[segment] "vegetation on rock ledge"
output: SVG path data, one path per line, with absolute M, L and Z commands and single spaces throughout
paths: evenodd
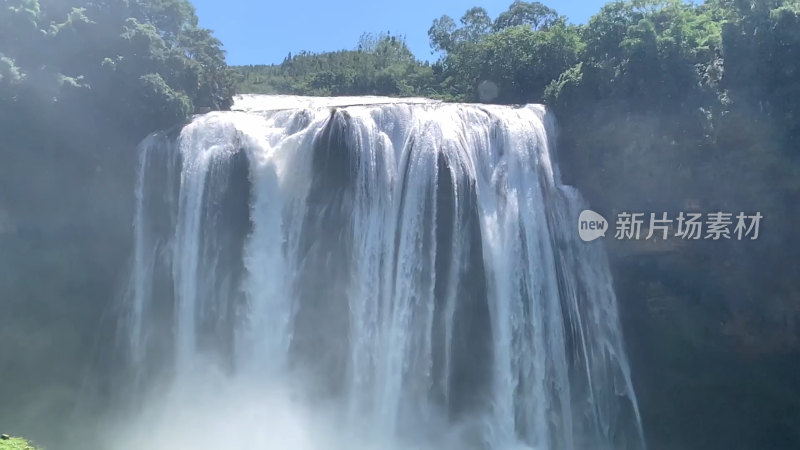
M 6 438 L 0 439 L 0 450 L 37 450 L 37 448 L 27 441 L 21 438 L 15 437 Z

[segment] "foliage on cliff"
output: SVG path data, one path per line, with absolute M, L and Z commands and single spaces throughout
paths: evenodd
M 0 7 L 0 99 L 4 107 L 0 110 L 0 121 L 24 108 L 34 115 L 55 108 L 63 112 L 69 109 L 87 108 L 114 116 L 140 134 L 184 120 L 197 107 L 224 109 L 230 106 L 233 83 L 219 42 L 208 30 L 198 27 L 193 7 L 187 0 L 62 1 L 6 0 Z
M 38 450 L 34 446 L 27 441 L 21 438 L 14 437 L 10 437 L 6 439 L 0 439 L 0 450 Z

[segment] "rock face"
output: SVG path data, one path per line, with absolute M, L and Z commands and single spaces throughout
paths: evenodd
M 710 178 L 716 173 L 712 163 L 704 166 L 707 177 L 669 183 L 677 155 L 665 155 L 647 177 L 626 165 L 636 158 L 616 161 L 614 155 L 604 154 L 602 169 L 586 164 L 586 152 L 594 149 L 583 141 L 579 147 L 566 142 L 559 160 L 566 183 L 576 185 L 587 198 L 592 209 L 607 217 L 611 229 L 605 241 L 614 278 L 622 325 L 649 449 L 746 450 L 756 448 L 800 448 L 800 397 L 796 379 L 800 369 L 800 293 L 796 281 L 799 272 L 791 249 L 799 248 L 796 233 L 782 193 L 767 180 L 750 178 L 746 186 L 737 179 Z M 613 239 L 614 220 L 620 211 L 677 215 L 679 211 L 707 213 L 721 211 L 737 213 L 741 211 L 760 212 L 765 216 L 758 241 L 685 241 L 672 237 L 662 242 Z M 758 202 L 746 200 L 745 191 L 761 192 Z

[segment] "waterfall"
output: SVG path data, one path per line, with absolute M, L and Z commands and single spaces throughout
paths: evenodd
M 136 201 L 134 264 L 122 326 L 131 392 L 150 448 L 217 448 L 212 439 L 222 438 L 226 448 L 288 449 L 473 449 L 600 450 L 644 448 L 640 419 L 624 349 L 612 281 L 602 242 L 580 242 L 577 231 L 578 214 L 586 207 L 577 191 L 561 184 L 552 149 L 553 122 L 544 107 L 448 104 L 418 99 L 240 96 L 233 111 L 200 115 L 178 132 L 154 134 L 142 143 Z M 118 448 L 136 448 L 137 431 L 115 441 Z

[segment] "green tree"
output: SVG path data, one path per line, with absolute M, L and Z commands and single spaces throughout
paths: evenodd
M 224 60 L 221 44 L 209 31 L 198 27 L 193 7 L 186 0 L 146 0 L 126 2 L 89 2 L 77 0 L 73 5 L 63 2 L 27 0 L 6 0 L 7 6 L 0 11 L 0 49 L 9 81 L 13 72 L 17 87 L 15 98 L 30 105 L 35 101 L 42 108 L 49 108 L 59 99 L 98 105 L 112 113 L 129 116 L 133 119 L 145 117 L 151 105 L 144 102 L 141 110 L 131 110 L 128 104 L 117 102 L 116 97 L 129 94 L 134 98 L 147 98 L 151 101 L 177 105 L 175 99 L 180 98 L 181 107 L 165 108 L 173 115 L 159 115 L 157 120 L 135 120 L 141 123 L 140 134 L 184 120 L 197 107 L 220 109 L 229 108 L 233 91 L 233 80 Z
M 462 26 L 456 30 L 456 41 L 468 41 L 473 42 L 488 34 L 491 31 L 493 23 L 486 10 L 480 7 L 473 7 L 466 11 L 460 20 Z
M 280 65 L 266 66 L 245 66 L 237 68 L 240 81 L 238 92 L 252 93 L 314 95 L 375 95 L 408 96 L 432 95 L 433 73 L 429 65 L 418 61 L 408 48 L 403 37 L 388 33 L 378 35 L 366 33 L 360 37 L 356 50 L 346 50 L 317 54 L 305 52 L 288 57 Z
M 537 30 L 541 28 L 546 28 L 554 24 L 559 18 L 558 13 L 554 10 L 546 6 L 539 2 L 528 2 L 517 0 L 509 6 L 508 10 L 500 14 L 494 23 L 494 30 L 498 31 L 506 28 L 525 25 Z
M 443 91 L 447 98 L 469 101 L 486 101 L 502 103 L 542 102 L 545 87 L 565 70 L 576 63 L 582 46 L 579 28 L 568 24 L 553 11 L 537 5 L 517 2 L 494 23 L 494 31 L 485 25 L 493 23 L 475 8 L 471 9 L 464 17 L 477 18 L 463 21 L 464 27 L 452 29 L 445 17 L 435 21 L 429 32 L 432 47 L 446 52 L 436 68 Z M 467 28 L 466 24 L 483 24 Z
M 492 31 L 493 22 L 484 8 L 478 7 L 474 7 L 467 10 L 460 20 L 460 26 L 457 26 L 454 20 L 448 16 L 444 15 L 434 21 L 428 32 L 431 46 L 434 51 L 441 51 L 448 52 L 453 50 L 459 45 L 465 43 L 475 43 Z
M 435 19 L 432 25 L 428 31 L 428 35 L 431 43 L 432 48 L 436 51 L 444 51 L 446 52 L 452 50 L 455 43 L 454 36 L 457 26 L 454 20 L 447 15 L 443 15 L 441 18 Z

